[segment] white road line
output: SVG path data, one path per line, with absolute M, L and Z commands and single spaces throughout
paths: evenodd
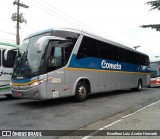
M 157 101 L 152 103 L 134 112 L 123 117 L 120 119 L 124 119 L 137 113 L 151 106 L 156 104 L 156 103 L 160 102 L 160 100 Z
M 160 103 L 160 100 L 157 101 L 152 103 L 134 112 L 125 116 L 121 117 L 122 118 L 116 121 L 101 128 L 97 129 L 97 131 L 93 132 L 87 136 L 85 136 L 82 138 L 80 139 L 87 139 L 95 135 L 102 130 L 103 130 L 116 124 L 124 120 L 124 119 L 134 115 L 135 114 L 145 109 L 158 103 L 159 101 Z
M 123 120 L 121 119 L 118 120 L 108 125 L 101 128 L 94 132 L 93 132 L 87 136 L 86 136 L 81 139 L 87 139 L 91 137 L 92 136 L 93 136 L 99 132 L 99 131 L 104 130 L 104 129 L 114 125 L 115 124 L 120 122 L 121 121 Z

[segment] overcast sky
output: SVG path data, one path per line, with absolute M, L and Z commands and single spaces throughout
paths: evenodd
M 149 11 L 150 7 L 144 3 L 150 0 L 119 0 L 115 1 L 111 0 L 19 0 L 30 7 L 27 9 L 21 7 L 20 12 L 24 13 L 24 17 L 27 19 L 27 23 L 21 24 L 21 31 L 20 29 L 21 40 L 28 35 L 37 31 L 49 28 L 69 27 L 83 29 L 88 31 L 116 41 L 126 45 L 133 48 L 135 46 L 142 46 L 137 50 L 145 53 L 149 55 L 151 60 L 153 60 L 155 56 L 160 56 L 160 46 L 159 48 L 160 40 L 160 32 L 150 29 L 143 29 L 138 26 L 145 24 L 149 24 L 160 23 L 160 11 L 157 10 Z M 11 20 L 12 13 L 16 12 L 16 6 L 12 4 L 14 0 L 4 0 L 1 2 L 0 15 L 0 41 L 15 42 L 16 23 Z M 12 32 L 14 34 L 8 34 Z

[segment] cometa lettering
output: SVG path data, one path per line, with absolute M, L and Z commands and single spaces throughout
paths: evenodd
M 117 63 L 115 64 L 111 63 L 107 63 L 104 59 L 101 63 L 102 68 L 107 69 L 121 70 L 121 64 Z

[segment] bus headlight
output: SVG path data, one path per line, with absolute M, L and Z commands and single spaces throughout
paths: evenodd
M 33 83 L 32 82 L 31 87 L 33 87 L 38 86 L 40 83 L 40 81 L 37 81 Z
M 10 86 L 12 86 L 12 82 L 10 82 Z
M 42 81 L 36 81 L 29 86 L 34 87 L 39 85 L 45 82 L 43 81 L 45 80 L 40 80 Z

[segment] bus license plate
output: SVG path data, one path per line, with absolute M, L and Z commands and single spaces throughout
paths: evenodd
M 17 96 L 23 96 L 22 92 L 17 92 L 17 94 L 16 92 Z

